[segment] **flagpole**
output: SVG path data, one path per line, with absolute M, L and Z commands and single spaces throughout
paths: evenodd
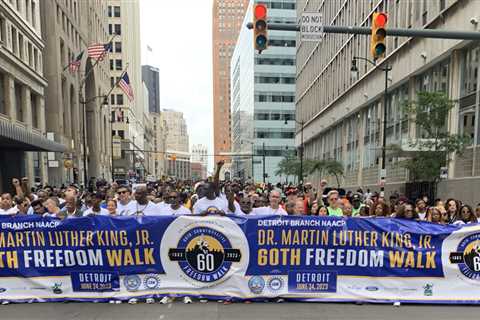
M 107 94 L 106 96 L 107 100 L 108 98 L 113 91 L 118 85 L 126 71 L 129 65 L 129 63 L 126 63 L 126 65 L 120 76 L 116 81 L 114 85 Z M 113 134 L 111 134 L 111 173 L 112 183 L 114 180 L 114 158 L 113 149 L 114 151 L 113 142 Z M 109 131 L 113 131 L 113 125 L 114 119 L 111 119 L 111 130 Z M 110 107 L 110 113 L 111 115 L 112 108 L 111 104 Z
M 87 100 L 82 99 L 82 91 L 86 81 L 99 63 L 101 61 L 103 61 L 103 57 L 102 59 L 97 59 L 90 69 L 86 73 L 83 78 L 80 82 L 78 93 L 79 103 L 83 105 L 83 156 L 84 186 L 85 190 L 87 187 L 88 179 L 87 156 L 87 139 L 86 132 L 87 130 L 86 125 L 87 121 L 86 117 L 87 115 L 86 108 L 86 104 L 94 100 L 99 97 L 93 97 Z M 108 42 L 111 45 L 114 38 L 118 35 L 114 33 Z M 113 45 L 110 47 L 113 48 Z

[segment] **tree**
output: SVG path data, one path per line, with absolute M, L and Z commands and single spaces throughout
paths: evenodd
M 325 160 L 320 160 L 316 161 L 311 165 L 310 172 L 311 173 L 318 171 L 320 174 L 320 176 L 327 175 L 335 176 L 337 183 L 337 185 L 340 189 L 340 180 L 339 178 L 344 175 L 344 171 L 343 164 L 340 162 L 335 160 L 329 159 Z
M 435 183 L 439 181 L 441 168 L 448 165 L 454 153 L 461 156 L 466 147 L 471 140 L 467 135 L 451 134 L 447 130 L 448 116 L 454 105 L 454 104 L 444 92 L 419 92 L 417 101 L 406 103 L 403 108 L 406 115 L 410 115 L 417 128 L 417 139 L 409 141 L 409 147 L 415 149 L 414 155 L 399 164 L 408 170 L 413 181 L 426 181 Z
M 298 181 L 302 181 L 307 175 L 311 170 L 316 161 L 307 159 L 303 159 L 303 178 L 300 177 L 301 173 L 300 169 L 301 169 L 300 161 L 293 153 L 289 153 L 280 161 L 278 165 L 278 169 L 276 170 L 275 174 L 279 176 L 285 175 L 288 180 L 288 176 L 293 176 L 298 178 Z

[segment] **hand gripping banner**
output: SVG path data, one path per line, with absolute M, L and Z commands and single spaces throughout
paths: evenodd
M 94 301 L 127 300 L 131 298 L 158 298 L 164 296 L 181 296 L 259 300 L 278 297 L 309 301 L 357 301 L 386 303 L 393 302 L 463 304 L 480 303 L 480 225 L 474 224 L 461 227 L 385 218 L 285 217 L 270 216 L 245 218 L 208 216 L 204 217 L 185 216 L 177 217 L 95 217 L 73 218 L 60 221 L 55 219 L 26 216 L 24 217 L 0 217 L 0 300 L 14 302 L 41 301 Z

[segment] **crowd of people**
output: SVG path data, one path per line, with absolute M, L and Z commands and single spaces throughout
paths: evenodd
M 219 181 L 219 175 L 223 162 L 219 162 L 215 175 L 211 180 L 199 181 L 194 184 L 167 179 L 154 183 L 131 185 L 97 181 L 96 185 L 85 189 L 72 184 L 61 188 L 46 186 L 36 189 L 30 188 L 28 179 L 12 179 L 12 193 L 2 193 L 0 200 L 0 215 L 9 215 L 13 216 L 33 214 L 61 219 L 94 215 L 115 216 L 144 215 L 208 215 L 212 214 L 245 216 L 266 215 L 291 215 L 364 217 L 386 217 L 425 221 L 441 224 L 463 224 L 476 223 L 480 217 L 480 202 L 475 208 L 456 199 L 430 199 L 426 196 L 422 196 L 417 199 L 410 199 L 395 192 L 386 199 L 381 193 L 359 190 L 355 192 L 329 187 L 326 180 L 322 180 L 317 191 L 309 182 L 300 186 L 245 183 L 238 181 Z

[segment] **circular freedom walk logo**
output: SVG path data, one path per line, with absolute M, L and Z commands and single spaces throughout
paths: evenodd
M 233 249 L 229 240 L 224 234 L 214 229 L 207 227 L 197 227 L 188 231 L 182 235 L 178 243 L 177 248 L 170 249 L 168 254 L 171 261 L 177 261 L 182 271 L 189 277 L 194 280 L 207 283 L 214 282 L 224 277 L 228 272 L 233 262 L 239 262 L 241 259 L 241 253 L 239 249 Z
M 462 274 L 467 277 L 474 280 L 480 280 L 480 233 L 475 233 L 463 238 L 459 244 L 456 252 L 450 252 L 450 262 L 454 264 L 458 264 L 459 269 Z

